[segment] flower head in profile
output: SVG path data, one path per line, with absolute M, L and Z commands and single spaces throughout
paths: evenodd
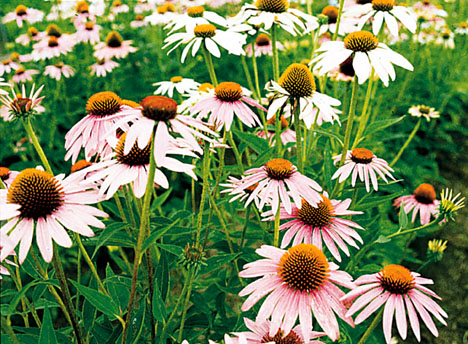
M 270 38 L 267 34 L 263 33 L 260 33 L 256 38 L 254 45 L 254 50 L 256 58 L 257 57 L 264 55 L 272 56 L 273 47 L 272 42 Z M 247 45 L 246 49 L 245 49 L 248 56 L 252 57 L 253 53 L 252 49 L 252 45 Z M 277 41 L 276 44 L 278 50 L 282 50 L 285 48 L 284 47 L 281 43 Z
M 282 144 L 285 145 L 291 142 L 296 142 L 296 134 L 294 130 L 290 129 L 289 123 L 283 114 L 280 118 L 281 123 L 281 127 L 282 133 L 281 131 L 280 137 Z M 268 139 L 271 143 L 275 142 L 276 138 L 275 132 L 268 130 L 268 126 L 274 129 L 276 121 L 276 117 L 272 117 L 266 122 L 267 128 Z M 266 138 L 265 130 L 261 130 L 257 132 L 258 137 Z
M 205 24 L 215 24 L 223 27 L 227 27 L 227 22 L 225 18 L 214 12 L 205 10 L 204 6 L 198 5 L 196 6 L 188 7 L 185 13 L 175 17 L 173 17 L 165 27 L 165 29 L 170 29 L 169 33 L 171 33 L 187 27 Z
M 262 125 L 257 115 L 250 109 L 248 105 L 256 107 L 263 111 L 268 111 L 253 99 L 244 95 L 244 91 L 239 83 L 231 82 L 221 82 L 214 90 L 214 94 L 201 100 L 190 109 L 190 113 L 200 119 L 205 118 L 209 115 L 208 124 L 215 125 L 218 131 L 224 127 L 229 132 L 235 115 L 248 127 L 253 127 L 256 125 Z
M 307 127 L 310 128 L 314 122 L 320 125 L 324 122 L 333 122 L 338 119 L 338 114 L 342 112 L 332 107 L 338 106 L 342 103 L 338 100 L 316 91 L 316 86 L 314 78 L 308 67 L 304 64 L 300 63 L 293 63 L 284 71 L 280 78 L 278 83 L 270 81 L 265 88 L 274 93 L 273 100 L 268 109 L 267 119 L 269 119 L 275 116 L 276 112 L 284 108 L 288 105 L 288 101 L 297 102 L 300 107 L 300 114 L 299 118 L 303 120 Z
M 461 197 L 461 194 L 459 193 L 454 196 L 453 193 L 453 189 L 448 189 L 443 190 L 441 194 L 441 200 L 439 204 L 439 211 L 442 216 L 447 220 L 454 220 L 454 216 L 456 215 L 459 210 L 465 206 L 465 197 Z
M 457 27 L 454 32 L 456 33 L 454 34 L 464 35 L 468 35 L 468 23 L 467 21 L 463 21 L 463 22 L 458 23 Z
M 348 257 L 350 253 L 347 245 L 357 248 L 356 240 L 362 244 L 362 239 L 354 229 L 363 229 L 361 226 L 354 222 L 344 218 L 345 216 L 361 214 L 363 212 L 348 210 L 352 199 L 347 199 L 344 201 L 330 200 L 326 191 L 322 196 L 322 200 L 315 207 L 311 206 L 307 201 L 302 200 L 302 205 L 300 209 L 293 205 L 291 214 L 287 213 L 283 207 L 280 210 L 280 219 L 290 220 L 282 224 L 279 229 L 286 232 L 281 243 L 281 248 L 285 248 L 292 242 L 292 247 L 301 243 L 312 244 L 323 250 L 322 242 L 324 242 L 329 251 L 337 261 L 341 261 L 339 250 L 340 248 Z M 275 215 L 272 210 L 261 215 L 267 216 L 266 220 L 273 221 Z
M 75 73 L 74 69 L 71 66 L 63 64 L 62 62 L 53 65 L 49 65 L 45 67 L 44 75 L 47 75 L 54 79 L 58 81 L 60 80 L 63 75 L 64 78 L 68 78 L 74 75 Z
M 170 143 L 173 137 L 180 137 L 184 139 L 184 144 L 197 153 L 202 154 L 203 150 L 196 138 L 215 143 L 216 140 L 207 136 L 208 135 L 219 136 L 201 121 L 191 117 L 177 113 L 177 102 L 169 98 L 162 96 L 147 96 L 140 102 L 140 106 L 136 108 L 129 108 L 124 112 L 126 117 L 116 123 L 115 129 L 120 128 L 127 132 L 127 136 L 124 147 L 124 155 L 128 154 L 136 141 L 140 149 L 144 149 L 150 140 L 154 130 L 155 132 L 155 145 L 156 149 L 154 150 L 156 166 L 162 166 L 168 152 L 171 147 Z M 125 127 L 130 120 L 133 124 L 128 128 Z M 186 171 L 186 167 L 178 171 Z
M 428 242 L 427 255 L 427 259 L 431 262 L 437 262 L 441 260 L 445 251 L 447 247 L 447 240 L 444 241 L 439 239 L 434 239 Z
M 417 106 L 412 106 L 408 111 L 411 116 L 418 117 L 423 117 L 429 122 L 431 119 L 440 117 L 439 111 L 435 111 L 435 109 L 425 105 L 415 105 Z
M 260 344 L 265 343 L 288 344 L 323 344 L 323 342 L 316 340 L 305 342 L 302 334 L 303 332 L 301 325 L 298 325 L 292 329 L 289 333 L 286 333 L 280 329 L 275 335 L 270 335 L 271 321 L 268 320 L 255 322 L 247 318 L 244 318 L 244 322 L 249 331 L 247 332 L 232 332 L 237 337 L 232 339 L 233 344 Z M 322 332 L 310 331 L 309 338 L 313 339 L 326 335 Z M 241 341 L 246 338 L 245 342 Z
M 377 37 L 370 32 L 366 31 L 358 31 L 348 34 L 343 41 L 332 41 L 326 42 L 316 51 L 320 54 L 313 59 L 314 69 L 320 75 L 324 75 L 328 72 L 337 67 L 351 56 L 353 60 L 352 64 L 360 85 L 362 84 L 372 75 L 372 68 L 386 87 L 389 83 L 389 79 L 394 80 L 396 76 L 393 64 L 412 71 L 413 67 L 410 62 L 401 55 L 393 51 L 386 45 L 378 41 Z
M 325 23 L 320 26 L 319 36 L 329 32 L 334 34 L 336 30 L 336 26 L 339 10 L 336 6 L 328 5 L 322 9 L 321 15 L 325 17 Z M 358 21 L 355 17 L 345 16 L 346 13 L 344 13 L 340 20 L 339 35 L 342 36 L 357 30 L 356 26 Z
M 21 4 L 16 7 L 15 11 L 7 13 L 2 20 L 3 23 L 7 23 L 12 21 L 16 21 L 18 27 L 23 27 L 23 22 L 34 23 L 42 20 L 44 13 L 41 11 L 33 8 L 29 8 Z
M 249 205 L 261 192 L 262 196 L 258 209 L 261 210 L 266 203 L 270 204 L 273 211 L 276 211 L 281 204 L 289 215 L 292 213 L 292 208 L 291 197 L 296 207 L 300 209 L 302 206 L 302 198 L 315 207 L 322 199 L 319 193 L 322 189 L 318 183 L 311 179 L 301 174 L 293 164 L 287 160 L 283 159 L 272 159 L 263 166 L 259 168 L 247 169 L 238 186 L 232 190 L 231 195 L 235 195 L 244 190 L 252 186 L 256 185 L 247 199 L 245 206 Z
M 412 211 L 412 222 L 414 223 L 418 214 L 420 214 L 420 221 L 421 225 L 427 225 L 430 221 L 431 217 L 438 217 L 439 213 L 439 207 L 440 201 L 436 199 L 436 193 L 433 186 L 424 182 L 415 189 L 413 194 L 399 197 L 394 202 L 394 207 L 399 208 L 401 207 L 401 203 L 403 203 L 403 209 L 407 215 Z
M 20 243 L 19 256 L 19 262 L 22 263 L 25 259 L 31 246 L 33 235 L 35 230 L 37 244 L 45 261 L 50 262 L 53 255 L 53 241 L 64 247 L 72 247 L 72 242 L 65 229 L 70 230 L 90 238 L 94 234 L 90 226 L 104 229 L 105 225 L 96 217 L 108 217 L 106 213 L 88 205 L 99 202 L 101 199 L 93 185 L 79 183 L 83 179 L 77 174 L 72 174 L 66 178 L 62 175 L 54 176 L 47 172 L 37 169 L 27 169 L 18 174 L 8 190 L 0 190 L 0 204 L 2 209 L 0 220 L 10 220 L 0 228 L 0 232 L 8 235 L 10 242 L 5 244 L 0 256 L 1 261 Z
M 21 92 L 16 92 L 14 88 L 10 84 L 5 84 L 11 87 L 11 97 L 7 94 L 0 94 L 0 103 L 4 105 L 8 109 L 11 118 L 22 118 L 32 116 L 37 114 L 41 102 L 44 98 L 44 96 L 39 96 L 44 86 L 44 84 L 36 90 L 34 83 L 29 94 L 27 94 L 25 85 L 23 84 L 21 88 Z
M 86 116 L 72 127 L 65 136 L 65 148 L 67 152 L 65 160 L 72 158 L 72 164 L 76 161 L 82 148 L 84 148 L 85 157 L 88 161 L 94 155 L 108 156 L 111 152 L 111 149 L 106 140 L 116 120 L 125 116 L 123 110 L 130 108 L 123 104 L 121 98 L 113 92 L 106 91 L 97 93 L 90 97 L 86 105 Z
M 257 315 L 257 321 L 264 321 L 271 317 L 271 323 L 269 327 L 269 336 L 274 337 L 280 329 L 285 333 L 290 333 L 298 317 L 304 342 L 308 343 L 311 337 L 312 325 L 312 313 L 324 331 L 333 341 L 339 338 L 340 333 L 338 324 L 335 314 L 352 326 L 354 326 L 352 319 L 346 315 L 347 309 L 339 299 L 345 295 L 336 285 L 351 289 L 355 288 L 350 275 L 343 271 L 339 271 L 337 265 L 328 261 L 322 251 L 312 244 L 299 244 L 286 251 L 272 246 L 263 245 L 255 252 L 265 258 L 244 265 L 244 270 L 239 273 L 242 278 L 262 277 L 241 289 L 240 296 L 250 295 L 242 306 L 242 311 L 247 311 L 262 298 L 267 295 Z
M 420 326 L 418 314 L 432 334 L 437 337 L 438 331 L 429 313 L 436 317 L 440 322 L 446 325 L 444 318 L 448 314 L 430 297 L 441 299 L 436 294 L 423 285 L 434 283 L 432 280 L 421 277 L 419 273 L 413 272 L 400 265 L 387 265 L 380 272 L 361 276 L 354 283 L 359 286 L 340 299 L 346 303 L 354 302 L 346 315 L 351 316 L 362 309 L 360 313 L 355 319 L 355 323 L 360 324 L 381 307 L 384 306 L 383 317 L 383 330 L 386 342 L 390 344 L 393 319 L 395 317 L 397 329 L 402 339 L 406 339 L 408 326 L 407 317 L 416 338 L 420 342 Z
M 262 26 L 266 30 L 270 30 L 273 25 L 276 24 L 294 36 L 298 33 L 303 33 L 307 30 L 310 31 L 315 29 L 319 26 L 316 18 L 295 8 L 290 8 L 288 0 L 258 0 L 253 4 L 245 4 L 238 15 L 244 21 L 251 25 L 258 26 Z
M 33 81 L 33 75 L 36 75 L 40 73 L 39 70 L 33 69 L 26 69 L 22 66 L 16 70 L 12 78 L 13 82 L 17 83 L 15 84 L 24 83 L 29 81 Z
M 338 182 L 341 183 L 349 177 L 352 176 L 351 184 L 354 188 L 358 176 L 361 181 L 365 183 L 366 190 L 369 192 L 371 183 L 374 190 L 378 192 L 378 185 L 377 176 L 380 176 L 388 184 L 387 176 L 394 181 L 395 179 L 390 172 L 395 172 L 384 159 L 379 158 L 366 148 L 356 148 L 352 150 L 348 150 L 344 164 L 336 171 L 332 177 L 332 180 L 338 178 L 339 178 Z M 341 161 L 341 154 L 333 157 L 335 165 Z
M 173 96 L 175 90 L 181 95 L 185 95 L 197 90 L 201 84 L 192 79 L 186 78 L 181 77 L 183 76 L 174 76 L 168 81 L 163 81 L 154 83 L 153 86 L 158 86 L 158 87 L 153 94 L 160 95 L 166 95 L 169 97 Z
M 202 45 L 210 54 L 218 58 L 222 55 L 218 46 L 220 46 L 227 50 L 229 54 L 238 55 L 244 55 L 243 45 L 245 44 L 246 40 L 245 35 L 228 29 L 224 30 L 216 28 L 213 24 L 201 24 L 197 25 L 188 25 L 185 32 L 177 32 L 170 35 L 163 41 L 167 44 L 162 49 L 172 46 L 168 53 L 169 54 L 183 43 L 185 46 L 182 53 L 181 60 L 183 64 L 191 48 L 191 55 L 194 57 Z
M 0 62 L 0 76 L 2 76 L 4 74 L 8 74 L 13 71 L 18 69 L 22 66 L 19 64 L 11 59 L 6 59 Z
M 119 63 L 109 59 L 110 60 L 100 60 L 94 64 L 90 66 L 91 72 L 92 75 L 96 75 L 98 77 L 104 77 L 108 74 L 106 73 L 111 73 L 115 68 L 119 66 Z
M 77 31 L 74 35 L 75 41 L 80 42 L 94 44 L 98 43 L 100 41 L 100 37 L 99 33 L 102 27 L 90 21 L 89 21 L 84 24 L 85 25 L 79 26 L 79 27 Z
M 100 60 L 108 60 L 114 57 L 118 59 L 124 58 L 130 53 L 137 51 L 135 47 L 131 46 L 132 42 L 131 40 L 123 40 L 122 36 L 116 31 L 111 31 L 107 36 L 106 41 L 99 43 L 94 46 L 95 51 L 93 55 Z
M 176 13 L 176 9 L 173 3 L 169 2 L 165 2 L 163 5 L 159 6 L 156 10 L 152 10 L 153 12 L 152 14 L 144 18 L 145 22 L 149 23 L 152 25 L 157 25 L 168 24 L 173 20 L 179 17 L 179 13 Z
M 397 20 L 411 32 L 415 33 L 417 24 L 416 23 L 416 16 L 410 7 L 397 5 L 396 0 L 372 0 L 372 2 L 358 7 L 354 7 L 346 13 L 349 16 L 360 16 L 360 19 L 356 29 L 361 30 L 365 23 L 372 19 L 372 30 L 374 35 L 378 35 L 384 22 L 386 23 L 388 29 L 393 36 L 398 37 L 398 24 Z

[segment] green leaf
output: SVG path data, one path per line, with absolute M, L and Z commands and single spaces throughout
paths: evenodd
M 153 315 L 158 321 L 163 322 L 165 321 L 167 315 L 166 312 L 166 307 L 161 294 L 158 281 L 156 280 L 154 284 L 154 289 L 152 299 L 152 311 Z
M 105 314 L 113 318 L 117 315 L 119 315 L 118 307 L 110 297 L 99 292 L 91 288 L 81 285 L 71 279 L 70 281 L 86 299 L 100 311 Z
M 404 209 L 404 202 L 401 202 L 401 205 L 399 211 L 399 223 L 400 229 L 406 229 L 408 225 L 408 217 Z
M 177 256 L 177 257 L 184 253 L 183 247 L 182 249 L 181 247 L 174 245 L 168 244 L 164 244 L 156 243 L 155 245 L 164 250 Z
M 254 134 L 245 132 L 242 132 L 238 130 L 234 130 L 235 133 L 238 138 L 249 147 L 256 152 L 256 153 L 261 154 L 268 150 L 269 148 L 268 142 L 264 139 Z
M 171 193 L 172 192 L 172 188 L 169 188 L 169 189 L 162 194 L 163 195 L 158 195 L 156 199 L 153 202 L 151 206 L 152 211 L 153 210 L 156 209 L 162 205 L 167 199 Z
M 156 267 L 155 278 L 159 281 L 161 289 L 161 296 L 164 301 L 166 301 L 170 291 L 169 286 L 170 279 L 169 276 L 170 270 L 169 272 L 169 267 L 168 262 L 166 257 L 167 253 L 165 252 L 161 252 L 159 262 Z
M 399 122 L 404 118 L 406 117 L 405 115 L 398 118 L 394 118 L 390 119 L 376 121 L 369 125 L 367 127 L 365 130 L 362 138 L 363 138 L 369 135 L 384 129 L 395 124 Z
M 157 240 L 160 238 L 172 228 L 179 222 L 179 218 L 172 223 L 170 225 L 166 226 L 159 230 L 151 234 L 144 242 L 142 248 L 142 252 L 143 252 L 152 244 Z
M 232 254 L 227 254 L 217 255 L 210 258 L 205 261 L 206 265 L 203 265 L 201 269 L 200 274 L 207 274 L 217 269 L 230 262 L 236 258 L 241 254 L 239 253 L 234 253 Z
M 392 240 L 386 238 L 386 236 L 382 235 L 380 235 L 375 241 L 375 243 L 386 243 L 390 241 Z
M 16 295 L 10 303 L 9 307 L 6 311 L 6 315 L 10 315 L 14 313 L 18 304 L 20 300 L 31 287 L 36 285 L 40 283 L 38 280 L 34 280 L 29 283 L 22 288 Z
M 392 200 L 401 195 L 404 191 L 400 191 L 389 195 L 373 197 L 366 200 L 356 206 L 357 210 L 362 210 L 362 209 L 366 210 L 377 206 L 384 203 Z
M 342 137 L 338 134 L 337 134 L 320 129 L 315 129 L 312 131 L 332 138 L 336 140 L 340 143 L 341 147 L 343 144 L 343 137 Z
M 40 334 L 38 344 L 53 344 L 58 343 L 53 326 L 49 308 L 46 306 L 44 310 L 44 313 L 42 325 L 40 332 Z
M 99 248 L 101 247 L 113 237 L 115 233 L 119 232 L 126 227 L 130 227 L 130 224 L 126 223 L 118 222 L 114 222 L 106 227 L 101 233 L 97 241 L 95 249 L 91 258 L 92 259 L 94 258 Z

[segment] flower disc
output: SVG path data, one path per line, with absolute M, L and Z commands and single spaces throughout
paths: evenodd
M 414 195 L 417 201 L 424 204 L 432 204 L 436 198 L 436 193 L 434 188 L 431 184 L 423 183 L 416 188 L 414 192 Z
M 374 49 L 378 47 L 378 41 L 377 37 L 370 32 L 366 31 L 357 31 L 351 33 L 345 37 L 344 41 L 344 45 L 346 49 L 352 50 L 355 52 L 367 52 Z
M 242 98 L 242 90 L 240 84 L 233 82 L 223 82 L 216 86 L 215 91 L 216 96 L 219 100 L 227 102 L 233 102 L 237 101 Z
M 277 180 L 283 180 L 289 178 L 295 171 L 294 165 L 287 160 L 283 159 L 272 159 L 266 163 L 265 167 L 269 178 Z
M 122 102 L 119 96 L 113 92 L 106 91 L 97 93 L 90 97 L 86 105 L 86 110 L 88 114 L 96 116 L 103 116 L 112 115 L 118 112 L 121 108 Z
M 415 281 L 410 271 L 406 268 L 400 265 L 387 265 L 380 271 L 379 276 L 380 282 L 383 289 L 391 293 L 396 294 L 407 294 L 410 290 L 414 288 Z
M 314 78 L 308 67 L 303 64 L 297 63 L 292 64 L 284 71 L 279 80 L 279 85 L 283 88 L 289 93 L 291 97 L 297 98 L 302 97 L 311 97 L 316 88 Z

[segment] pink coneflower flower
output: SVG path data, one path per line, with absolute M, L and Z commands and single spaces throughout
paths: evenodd
M 9 74 L 12 70 L 16 70 L 20 68 L 21 66 L 21 65 L 15 62 L 10 59 L 5 59 L 7 60 L 3 60 L 0 65 L 0 76 L 2 76 L 4 74 Z
M 126 56 L 130 53 L 137 51 L 137 49 L 131 46 L 132 41 L 130 40 L 124 41 L 121 35 L 117 31 L 113 31 L 108 34 L 105 42 L 97 43 L 94 48 L 96 52 L 92 55 L 99 59 L 108 60 L 114 57 L 118 59 L 127 57 Z
M 129 6 L 125 4 L 121 4 L 123 3 L 119 0 L 114 0 L 113 4 L 112 2 L 111 12 L 112 14 L 125 13 L 129 12 Z
M 19 173 L 19 172 L 10 170 L 6 167 L 0 167 L 0 178 L 4 185 L 8 188 Z
M 16 70 L 14 75 L 13 75 L 12 79 L 16 84 L 23 83 L 29 81 L 33 81 L 33 75 L 39 74 L 39 71 L 34 69 L 29 69 L 27 70 L 23 67 L 21 67 Z
M 23 27 L 23 21 L 30 23 L 34 23 L 42 20 L 44 14 L 42 11 L 24 6 L 25 5 L 18 5 L 14 12 L 7 13 L 3 18 L 2 22 L 7 23 L 16 20 L 18 27 Z
M 122 112 L 130 107 L 122 104 L 122 101 L 118 95 L 112 92 L 99 92 L 90 97 L 86 105 L 86 109 L 87 115 L 72 127 L 65 137 L 65 148 L 67 152 L 65 160 L 72 158 L 72 164 L 76 161 L 82 147 L 84 148 L 85 156 L 88 161 L 94 155 L 98 154 L 104 157 L 111 153 L 111 149 L 106 140 L 113 127 L 116 120 L 126 115 Z
M 363 242 L 360 236 L 354 229 L 364 229 L 354 222 L 340 217 L 361 214 L 363 212 L 348 210 L 352 199 L 347 199 L 344 201 L 330 200 L 326 192 L 321 196 L 322 200 L 316 207 L 312 207 L 307 201 L 302 200 L 302 206 L 299 210 L 294 204 L 292 207 L 292 213 L 287 213 L 284 208 L 280 208 L 280 219 L 288 219 L 289 221 L 281 225 L 279 229 L 286 232 L 281 243 L 281 248 L 285 248 L 293 240 L 292 246 L 295 246 L 301 243 L 312 244 L 323 250 L 322 245 L 322 239 L 330 252 L 337 261 L 341 262 L 341 257 L 337 245 L 348 257 L 350 253 L 348 249 L 347 244 L 356 248 L 359 248 L 355 241 Z M 272 210 L 263 214 L 263 216 L 271 216 L 264 220 L 273 221 L 275 215 Z
M 285 117 L 282 114 L 280 118 L 281 122 L 281 129 L 282 131 L 280 135 L 281 140 L 283 145 L 292 142 L 296 143 L 296 132 L 289 128 L 289 124 Z M 271 143 L 275 142 L 276 136 L 274 131 L 268 131 L 268 139 Z M 271 117 L 267 122 L 267 125 L 275 126 L 275 117 Z M 257 132 L 257 136 L 265 138 L 265 130 L 261 130 Z
M 244 189 L 240 190 L 236 190 L 242 183 L 242 179 L 238 179 L 234 177 L 229 176 L 226 183 L 220 183 L 220 186 L 224 188 L 220 193 L 227 193 L 233 197 L 229 201 L 230 203 L 239 200 L 239 202 L 244 202 L 252 193 L 258 185 L 258 183 L 252 185 Z M 259 205 L 264 195 L 260 192 L 255 196 L 253 200 L 257 208 L 259 208 Z
M 244 322 L 246 326 L 250 331 L 246 332 L 233 332 L 232 334 L 238 337 L 232 340 L 234 344 L 260 344 L 264 343 L 291 344 L 323 344 L 323 342 L 314 340 L 309 342 L 305 342 L 302 334 L 303 332 L 301 325 L 294 327 L 289 333 L 285 333 L 280 328 L 275 335 L 270 335 L 271 322 L 268 320 L 255 322 L 247 318 L 244 318 Z M 325 333 L 319 332 L 311 331 L 308 338 L 314 339 L 325 335 Z M 241 341 L 245 338 L 245 342 Z
M 32 55 L 35 61 L 42 60 L 50 59 L 54 57 L 58 57 L 63 54 L 65 55 L 72 50 L 74 43 L 71 43 L 72 38 L 68 34 L 66 38 L 65 36 L 58 38 L 55 36 L 47 36 L 49 37 L 35 44 L 34 43 Z
M 129 23 L 132 28 L 138 28 L 142 27 L 147 26 L 147 22 L 145 21 L 143 16 L 141 15 L 136 15 L 135 19 Z
M 172 138 L 169 131 L 181 135 L 192 149 L 202 155 L 203 151 L 198 142 L 197 137 L 209 142 L 215 142 L 201 132 L 204 132 L 216 136 L 218 135 L 207 127 L 205 123 L 189 116 L 183 115 L 177 113 L 177 103 L 172 99 L 162 96 L 147 96 L 141 102 L 141 107 L 137 108 L 132 108 L 124 112 L 126 116 L 123 120 L 118 122 L 116 126 L 132 121 L 133 125 L 128 130 L 124 129 L 128 134 L 124 149 L 124 155 L 128 154 L 137 139 L 140 150 L 147 146 L 152 134 L 156 128 L 155 139 L 155 158 L 157 166 L 161 166 L 164 157 L 169 147 L 169 143 Z
M 18 118 L 24 116 L 34 115 L 45 110 L 40 104 L 44 96 L 38 97 L 44 86 L 42 86 L 35 91 L 35 83 L 32 87 L 29 96 L 27 95 L 25 86 L 23 83 L 20 93 L 15 91 L 15 90 L 11 85 L 7 84 L 11 89 L 11 98 L 7 93 L 5 94 L 0 93 L 0 103 L 3 104 L 2 108 L 6 108 L 9 114 L 9 119 Z
M 1 232 L 0 233 L 0 256 L 4 256 L 6 257 L 10 255 L 16 255 L 13 249 L 8 253 L 3 253 L 2 251 L 4 246 L 7 245 L 11 246 L 11 241 L 7 235 Z M 1 265 L 4 262 L 8 264 L 13 266 L 17 266 L 15 263 L 7 259 L 1 259 L 0 262 L 0 280 L 2 279 L 2 275 L 10 275 L 9 271 L 8 270 L 5 266 Z
M 25 54 L 21 55 L 16 52 L 12 52 L 10 56 L 11 61 L 18 63 L 24 63 L 32 61 L 32 55 L 30 54 Z
M 0 228 L 0 232 L 8 235 L 11 241 L 5 245 L 0 256 L 0 260 L 4 259 L 6 255 L 20 243 L 19 256 L 19 262 L 23 263 L 31 245 L 34 230 L 36 230 L 36 238 L 39 249 L 45 261 L 51 262 L 53 254 L 53 240 L 59 245 L 65 247 L 71 247 L 73 243 L 63 227 L 90 238 L 94 234 L 89 225 L 102 229 L 106 226 L 96 217 L 109 216 L 105 213 L 88 205 L 99 202 L 98 191 L 91 185 L 80 184 L 81 178 L 75 174 L 63 179 L 63 176 L 54 176 L 47 172 L 36 169 L 26 169 L 19 174 L 7 190 L 0 190 L 1 220 L 9 220 L 4 226 Z
M 78 30 L 74 35 L 74 37 L 77 43 L 81 42 L 86 43 L 95 44 L 99 42 L 100 40 L 99 32 L 101 28 L 101 26 L 96 24 L 92 22 L 86 22 L 83 26 L 78 28 Z
M 19 36 L 15 39 L 15 42 L 21 44 L 25 46 L 29 44 L 32 41 L 39 41 L 41 40 L 47 35 L 46 32 L 40 32 L 34 27 L 28 27 L 28 32 Z
M 111 73 L 113 69 L 119 66 L 119 63 L 116 62 L 111 60 L 99 60 L 98 62 L 90 66 L 92 75 L 96 75 L 98 77 L 104 77 L 108 74 L 106 73 Z
M 106 159 L 83 170 L 83 173 L 95 172 L 93 175 L 86 178 L 86 182 L 96 182 L 101 180 L 99 195 L 106 195 L 106 199 L 110 199 L 122 185 L 131 184 L 134 193 L 137 198 L 142 198 L 145 192 L 148 179 L 150 155 L 150 148 L 151 142 L 141 150 L 136 141 L 128 154 L 124 156 L 124 149 L 127 133 L 124 133 L 116 143 L 115 150 L 111 159 Z M 170 169 L 176 171 L 183 171 L 195 179 L 197 178 L 193 171 L 194 165 L 184 164 L 173 158 L 164 157 L 162 165 L 158 166 Z M 166 189 L 169 187 L 169 181 L 161 170 L 156 167 L 154 179 L 154 183 Z M 183 150 L 176 146 L 175 139 L 171 139 L 169 143 L 168 153 L 174 153 L 194 156 L 192 152 L 188 150 Z
M 377 174 L 388 184 L 387 176 L 393 180 L 396 179 L 389 173 L 394 171 L 385 160 L 378 158 L 369 150 L 364 148 L 356 148 L 352 150 L 348 150 L 344 164 L 336 171 L 332 177 L 332 180 L 339 177 L 339 183 L 341 183 L 352 175 L 352 179 L 351 183 L 354 188 L 358 175 L 361 181 L 365 183 L 367 192 L 370 192 L 370 180 L 375 191 L 378 191 L 378 187 Z M 333 157 L 335 165 L 341 161 L 341 154 Z
M 302 198 L 306 199 L 309 204 L 316 206 L 322 199 L 319 193 L 322 189 L 315 181 L 301 174 L 293 164 L 287 160 L 281 159 L 272 159 L 263 166 L 259 168 L 250 169 L 245 172 L 245 176 L 241 179 L 242 183 L 230 193 L 236 194 L 258 183 L 246 201 L 245 207 L 260 193 L 264 194 L 257 209 L 261 210 L 267 201 L 271 203 L 273 212 L 277 210 L 281 202 L 285 210 L 290 214 L 292 211 L 291 197 L 298 208 L 302 207 Z
M 235 114 L 247 127 L 252 127 L 256 124 L 261 125 L 259 118 L 246 104 L 257 107 L 263 111 L 268 111 L 252 98 L 244 96 L 241 86 L 237 83 L 233 82 L 221 82 L 215 89 L 213 95 L 200 101 L 190 109 L 192 115 L 198 114 L 197 118 L 204 118 L 211 114 L 208 120 L 208 124 L 217 126 L 218 131 L 224 127 L 228 131 L 230 130 Z
M 338 16 L 338 8 L 335 6 L 329 5 L 324 7 L 321 14 L 328 17 L 328 23 L 321 25 L 319 33 L 320 36 L 326 33 L 326 32 L 330 32 L 334 34 L 336 30 L 336 24 Z M 357 30 L 356 26 L 359 21 L 358 19 L 351 17 L 347 17 L 343 15 L 340 20 L 339 33 L 340 36 L 353 32 Z
M 71 66 L 65 65 L 62 63 L 57 63 L 59 64 L 45 66 L 45 70 L 44 75 L 47 75 L 54 79 L 58 80 L 56 81 L 61 80 L 62 74 L 64 78 L 69 78 L 69 77 L 74 75 L 75 73 L 74 69 Z
M 346 315 L 351 316 L 363 308 L 361 312 L 355 319 L 356 324 L 361 323 L 384 304 L 383 321 L 383 329 L 386 342 L 390 344 L 393 319 L 395 314 L 397 327 L 402 339 L 406 339 L 407 333 L 407 324 L 405 312 L 407 313 L 413 332 L 420 342 L 420 327 L 417 313 L 434 336 L 438 337 L 438 331 L 429 313 L 433 314 L 442 324 L 447 325 L 443 317 L 447 317 L 447 313 L 428 296 L 440 299 L 434 292 L 424 286 L 424 284 L 433 284 L 432 280 L 420 277 L 420 274 L 411 271 L 401 265 L 387 265 L 378 273 L 360 276 L 354 283 L 359 286 L 347 294 L 341 301 L 348 303 L 360 296 L 352 305 Z
M 238 295 L 243 296 L 250 295 L 241 307 L 242 311 L 247 311 L 262 298 L 267 295 L 257 315 L 257 321 L 265 320 L 271 317 L 271 323 L 269 329 L 269 336 L 275 336 L 280 329 L 287 333 L 291 332 L 298 316 L 304 341 L 308 343 L 311 337 L 312 325 L 312 313 L 325 332 L 333 341 L 339 338 L 340 332 L 335 313 L 346 322 L 354 327 L 353 319 L 346 315 L 347 309 L 339 299 L 345 295 L 335 284 L 354 290 L 355 286 L 350 275 L 343 271 L 339 271 L 337 265 L 328 261 L 322 251 L 312 244 L 299 244 L 286 251 L 272 246 L 263 245 L 255 252 L 265 258 L 244 265 L 244 270 L 239 273 L 242 278 L 262 277 L 244 288 Z
M 412 211 L 412 222 L 414 223 L 416 219 L 418 212 L 420 213 L 420 221 L 421 225 L 425 225 L 429 223 L 432 216 L 437 217 L 439 213 L 439 207 L 440 201 L 436 199 L 436 193 L 433 186 L 429 184 L 425 183 L 418 186 L 414 191 L 413 195 L 409 195 L 398 197 L 394 202 L 394 207 L 400 208 L 402 201 L 404 205 L 404 211 L 408 214 Z
M 254 44 L 255 56 L 260 57 L 258 56 L 267 55 L 272 56 L 272 44 L 271 40 L 268 35 L 261 33 L 257 36 L 255 43 Z M 246 52 L 249 57 L 252 57 L 252 47 L 249 43 L 246 48 Z M 278 50 L 282 50 L 284 49 L 283 45 L 279 42 L 277 42 L 276 45 Z

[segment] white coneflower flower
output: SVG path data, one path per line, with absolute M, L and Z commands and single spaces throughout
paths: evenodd
M 214 24 L 219 25 L 225 27 L 227 26 L 227 22 L 225 18 L 212 11 L 206 11 L 203 6 L 194 6 L 187 9 L 186 13 L 173 18 L 165 27 L 165 29 L 170 29 L 170 33 L 171 33 L 183 28 L 187 28 L 189 26 L 204 24 Z
M 337 67 L 349 57 L 353 57 L 353 67 L 358 79 L 359 84 L 363 84 L 370 76 L 373 68 L 386 87 L 389 83 L 389 79 L 394 80 L 396 76 L 392 63 L 408 70 L 412 71 L 413 67 L 409 61 L 401 55 L 393 51 L 386 45 L 378 41 L 377 37 L 370 32 L 366 31 L 358 31 L 347 35 L 343 42 L 339 41 L 332 41 L 326 42 L 316 51 L 320 53 L 311 63 L 315 64 L 314 69 L 320 75 L 324 75 L 328 72 Z
M 412 106 L 408 111 L 408 113 L 415 117 L 424 117 L 429 122 L 431 119 L 440 117 L 439 111 L 435 111 L 435 108 L 432 108 L 425 105 L 418 105 L 416 106 Z
M 178 93 L 182 95 L 190 93 L 197 90 L 200 84 L 192 79 L 183 78 L 182 76 L 174 76 L 168 81 L 164 81 L 158 82 L 153 84 L 153 86 L 160 86 L 155 90 L 154 94 L 168 95 L 168 97 L 172 98 L 175 89 Z

